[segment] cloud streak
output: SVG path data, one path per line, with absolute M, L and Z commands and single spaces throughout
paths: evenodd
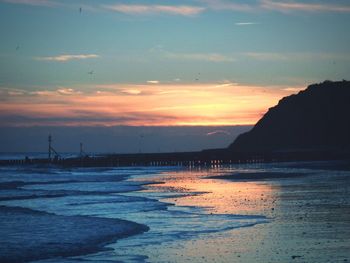
M 93 54 L 89 54 L 71 55 L 67 54 L 65 55 L 52 56 L 44 57 L 37 57 L 34 59 L 41 61 L 51 61 L 62 62 L 66 62 L 72 60 L 81 60 L 86 59 L 99 58 L 99 55 Z
M 113 5 L 104 5 L 103 7 L 106 9 L 117 12 L 132 15 L 136 15 L 165 14 L 176 15 L 189 16 L 193 16 L 203 12 L 206 8 L 197 6 L 179 5 L 147 5 L 127 4 L 117 4 Z
M 299 12 L 320 13 L 330 12 L 339 13 L 350 13 L 350 5 L 326 3 L 305 2 L 295 1 L 260 0 L 254 3 L 247 4 L 234 2 L 226 0 L 197 0 L 198 5 L 173 5 L 151 4 L 132 4 L 122 3 L 107 5 L 89 5 L 84 4 L 84 10 L 96 11 L 97 10 L 101 11 L 106 10 L 112 11 L 129 15 L 145 15 L 164 14 L 166 15 L 195 16 L 208 11 L 238 12 L 247 13 L 258 12 L 263 10 L 274 11 L 285 13 Z M 78 6 L 74 3 L 63 3 L 50 0 L 0 0 L 0 1 L 5 3 L 26 5 L 48 7 L 58 7 L 75 8 Z M 243 22 L 242 23 L 238 23 L 235 25 L 252 25 L 257 23 Z
M 180 53 L 164 52 L 164 56 L 169 59 L 184 60 L 201 61 L 210 62 L 232 62 L 236 60 L 233 57 L 217 53 Z
M 223 130 L 214 130 L 216 131 L 209 132 L 205 135 L 207 136 L 222 135 L 230 136 L 231 134 L 230 132 Z
M 265 0 L 261 0 L 254 4 L 250 4 L 234 3 L 232 1 L 222 0 L 197 0 L 206 5 L 207 5 L 208 9 L 220 11 L 248 12 L 255 12 L 263 10 L 277 11 L 280 12 L 287 13 L 300 11 L 305 12 L 326 12 L 349 13 L 350 11 L 350 5 L 324 4 L 326 3 L 309 3 L 294 1 L 283 1 Z
M 278 60 L 279 61 L 288 59 L 288 57 L 286 54 L 282 53 L 263 52 L 247 52 L 243 54 L 243 55 L 255 60 L 268 61 L 272 60 L 274 61 Z
M 285 52 L 281 53 L 277 52 L 246 52 L 240 54 L 244 56 L 254 60 L 267 61 L 303 61 L 324 60 L 334 61 L 335 60 L 346 61 L 350 60 L 350 58 L 349 54 L 335 53 L 327 53 L 321 52 L 323 53 L 301 52 Z
M 155 47 L 150 49 L 149 52 L 158 55 L 162 58 L 164 58 L 174 60 L 194 61 L 215 62 L 231 62 L 235 61 L 234 57 L 231 56 L 226 54 L 214 53 L 180 53 L 164 50 L 162 46 L 157 46 Z
M 247 12 L 251 12 L 256 11 L 256 7 L 255 5 L 236 3 L 231 2 L 233 1 L 217 0 L 201 0 L 198 2 L 200 2 L 208 6 L 211 10 L 222 11 L 228 11 Z
M 279 1 L 265 0 L 261 0 L 261 7 L 265 9 L 283 12 L 301 11 L 308 12 L 333 12 L 346 13 L 350 12 L 350 6 L 348 5 L 338 5 L 330 4 L 304 3 L 292 1 Z
M 25 5 L 38 6 L 53 7 L 58 5 L 57 3 L 52 1 L 46 0 L 1 0 L 1 2 L 3 2 L 13 4 L 20 4 Z
M 238 22 L 234 24 L 237 26 L 246 26 L 253 25 L 257 25 L 260 23 L 250 22 Z
M 158 80 L 150 80 L 146 82 L 149 84 L 158 84 L 161 82 Z

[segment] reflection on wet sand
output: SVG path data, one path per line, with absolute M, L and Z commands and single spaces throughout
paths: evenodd
M 165 200 L 179 206 L 199 206 L 204 208 L 207 213 L 223 214 L 262 215 L 269 218 L 269 223 L 235 229 L 227 231 L 209 234 L 188 240 L 184 240 L 167 245 L 165 251 L 159 252 L 146 251 L 150 262 L 179 262 L 326 262 L 350 262 L 350 247 L 348 242 L 350 235 L 350 220 L 349 213 L 350 209 L 349 188 L 350 172 L 345 172 L 318 170 L 307 170 L 305 176 L 275 178 L 261 181 L 247 181 L 223 180 L 224 176 L 241 171 L 233 168 L 222 168 L 220 169 L 165 172 L 153 180 L 164 183 L 151 186 L 148 191 L 172 191 L 176 194 L 181 191 L 182 197 L 172 197 Z M 274 168 L 264 167 L 263 171 L 276 172 Z M 242 172 L 257 172 L 253 166 Z M 287 168 L 279 170 L 287 173 L 296 170 Z M 296 169 L 304 174 L 306 169 Z M 222 179 L 212 179 L 216 177 Z
M 278 186 L 273 186 L 259 182 L 235 182 L 224 180 L 207 178 L 210 176 L 213 178 L 224 174 L 233 172 L 229 169 L 225 170 L 200 170 L 178 171 L 163 174 L 155 179 L 164 182 L 161 184 L 157 184 L 149 187 L 149 191 L 171 191 L 184 194 L 180 197 L 170 198 L 164 199 L 164 201 L 174 203 L 180 206 L 197 206 L 206 208 L 208 213 L 225 214 L 256 215 L 273 211 L 276 204 L 276 197 L 273 188 Z

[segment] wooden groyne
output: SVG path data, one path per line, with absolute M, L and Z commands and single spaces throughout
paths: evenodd
M 187 166 L 191 167 L 200 166 L 218 166 L 232 164 L 281 162 L 292 161 L 336 160 L 343 159 L 349 159 L 350 153 L 340 152 L 315 151 L 293 152 L 256 153 L 234 153 L 224 149 L 206 150 L 198 152 L 153 153 L 123 154 L 109 154 L 97 156 L 89 156 L 62 158 L 57 156 L 53 158 L 32 159 L 27 157 L 19 160 L 0 160 L 0 166 L 36 165 L 55 165 L 65 167 L 99 167 L 156 166 Z

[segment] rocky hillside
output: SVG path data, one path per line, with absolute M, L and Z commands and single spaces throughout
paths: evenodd
M 350 150 L 350 81 L 344 81 L 334 82 L 330 81 L 326 81 L 322 83 L 311 85 L 304 90 L 295 95 L 285 97 L 279 101 L 278 105 L 269 109 L 267 113 L 263 116 L 249 132 L 240 135 L 228 148 L 234 152 L 265 152 L 288 151 L 327 150 Z

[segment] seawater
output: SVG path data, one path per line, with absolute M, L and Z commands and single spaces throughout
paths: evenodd
M 150 185 L 164 184 L 160 178 L 178 172 L 192 173 L 188 169 L 169 167 L 98 168 L 75 168 L 65 169 L 53 166 L 25 166 L 21 167 L 0 167 L 0 228 L 2 261 L 6 260 L 5 254 L 10 262 L 16 260 L 20 262 L 30 261 L 45 262 L 149 262 L 149 252 L 156 254 L 155 249 L 164 250 L 180 246 L 183 240 L 220 234 L 235 228 L 246 227 L 268 222 L 267 218 L 261 215 L 245 215 L 221 213 L 212 213 L 207 209 L 199 205 L 184 206 L 166 201 L 171 197 L 195 196 L 203 193 L 184 191 L 177 189 L 164 189 L 160 191 Z

